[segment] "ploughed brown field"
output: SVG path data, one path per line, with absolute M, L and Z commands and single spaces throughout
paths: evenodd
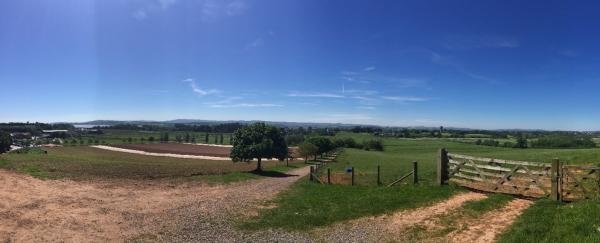
M 136 150 L 155 153 L 166 153 L 188 155 L 210 156 L 219 157 L 229 157 L 231 149 L 231 147 L 224 147 L 203 145 L 181 144 L 161 143 L 163 144 L 129 144 L 111 145 L 111 146 L 120 148 Z
M 146 152 L 157 153 L 165 153 L 187 155 L 212 156 L 217 157 L 229 157 L 230 155 L 231 147 L 226 147 L 203 145 L 183 144 L 165 143 L 160 144 L 128 144 L 112 145 L 110 146 L 126 149 L 138 150 Z M 290 148 L 291 154 L 293 157 L 297 157 L 295 148 Z

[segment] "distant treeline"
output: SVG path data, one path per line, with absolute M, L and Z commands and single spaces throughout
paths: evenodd
M 533 139 L 529 142 L 525 137 L 521 135 L 516 137 L 516 142 L 507 142 L 501 143 L 498 141 L 491 139 L 487 139 L 483 140 L 479 139 L 474 142 L 474 144 L 479 145 L 499 147 L 520 148 L 546 148 L 550 149 L 571 148 L 594 148 L 598 146 L 593 140 L 591 136 L 582 134 L 552 134 Z
M 535 148 L 594 148 L 598 145 L 593 141 L 591 137 L 587 136 L 562 135 L 550 135 L 538 139 L 532 142 L 531 146 Z
M 42 130 L 71 130 L 75 128 L 72 124 L 53 124 L 41 123 L 35 122 L 37 123 L 0 123 L 0 131 L 10 133 L 22 132 L 23 133 L 30 133 L 33 135 L 38 135 L 42 133 Z

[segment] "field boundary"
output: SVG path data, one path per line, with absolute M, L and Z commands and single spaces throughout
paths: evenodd
M 573 201 L 592 198 L 600 198 L 600 167 L 564 165 L 559 159 L 554 159 L 551 164 L 546 163 L 485 158 L 450 153 L 445 149 L 441 149 L 439 153 L 438 168 L 438 183 L 442 185 L 449 181 L 468 188 L 489 192 L 510 194 L 536 198 L 547 197 L 556 201 Z

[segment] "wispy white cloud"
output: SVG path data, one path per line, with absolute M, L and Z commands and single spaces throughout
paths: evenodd
M 150 15 L 148 14 L 167 10 L 169 8 L 177 3 L 177 0 L 152 0 L 154 1 L 149 1 L 147 2 L 143 5 L 133 11 L 132 16 L 135 19 L 140 21 L 145 19 Z
M 240 102 L 245 99 L 244 97 L 240 96 L 234 96 L 228 97 L 222 96 L 224 97 L 219 97 L 220 99 L 215 101 L 205 102 L 203 104 L 210 108 L 241 108 L 270 107 L 282 107 L 284 106 L 280 104 L 266 103 L 260 103 L 244 102 Z
M 325 114 L 322 114 L 315 117 L 315 118 L 311 120 L 317 122 L 338 123 L 354 123 L 369 124 L 373 122 L 374 118 L 366 114 L 356 113 L 329 113 Z
M 457 72 L 467 76 L 468 77 L 476 80 L 483 81 L 489 84 L 497 84 L 501 83 L 501 82 L 491 77 L 473 72 L 465 67 L 461 63 L 449 56 L 443 55 L 434 51 L 428 49 L 422 48 L 417 48 L 415 49 L 408 50 L 404 52 L 410 52 L 425 53 L 432 63 L 434 64 L 451 67 L 457 71 Z
M 429 98 L 410 96 L 383 96 L 382 98 L 386 100 L 396 101 L 403 102 L 421 102 L 427 101 L 431 100 Z
M 516 38 L 512 37 L 492 35 L 455 35 L 451 36 L 444 38 L 443 46 L 448 49 L 453 50 L 464 50 L 484 48 L 516 48 L 520 46 L 520 42 Z
M 370 110 L 374 110 L 377 108 L 373 106 L 357 106 L 357 109 Z
M 244 108 L 264 107 L 282 107 L 284 106 L 280 104 L 262 103 L 234 103 L 232 104 L 215 104 L 209 105 L 209 107 L 214 108 L 241 108 L 246 107 Z
M 248 8 L 248 4 L 244 1 L 240 0 L 228 1 L 230 0 L 204 0 L 202 4 L 201 11 L 203 21 L 208 22 L 220 19 L 224 17 L 228 17 L 240 15 L 244 14 Z
M 197 84 L 195 80 L 191 78 L 189 78 L 184 80 L 181 82 L 189 83 L 190 87 L 192 90 L 192 91 L 201 96 L 205 96 L 207 95 L 219 93 L 219 91 L 215 89 L 205 90 L 201 89 Z
M 363 71 L 368 72 L 374 71 L 376 68 L 374 66 L 370 66 L 365 68 L 364 67 Z
M 474 79 L 479 80 L 486 82 L 490 84 L 495 84 L 499 83 L 498 81 L 492 78 L 485 76 L 473 73 L 465 70 L 461 70 L 461 72 L 470 77 Z
M 289 97 L 300 97 L 319 98 L 344 98 L 344 96 L 339 94 L 334 93 L 314 92 L 293 92 L 286 95 Z
M 236 0 L 228 4 L 226 8 L 226 14 L 230 16 L 237 15 L 244 13 L 247 7 L 246 3 L 245 2 L 240 0 Z
M 255 40 L 251 42 L 246 45 L 246 49 L 250 49 L 259 47 L 263 45 L 264 43 L 263 39 L 261 38 L 256 38 Z

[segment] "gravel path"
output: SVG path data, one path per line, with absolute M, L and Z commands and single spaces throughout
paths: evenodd
M 26 175 L 0 169 L 0 242 L 8 241 L 25 242 L 120 242 L 130 239 L 165 241 L 213 241 L 224 242 L 269 239 L 284 241 L 307 241 L 303 236 L 274 231 L 258 232 L 247 235 L 234 229 L 231 221 L 227 220 L 235 212 L 252 213 L 263 202 L 271 198 L 309 172 L 309 167 L 288 171 L 288 177 L 269 178 L 217 186 L 210 186 L 198 183 L 185 183 L 173 184 L 157 181 L 140 181 L 128 180 L 116 181 L 76 182 L 68 180 L 39 180 Z

